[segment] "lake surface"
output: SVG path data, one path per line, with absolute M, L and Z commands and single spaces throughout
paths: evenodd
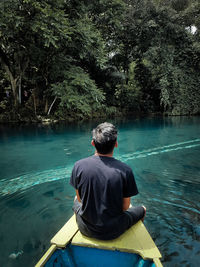
M 90 143 L 91 137 L 91 130 L 100 122 L 87 122 L 89 123 L 69 124 L 18 126 L 20 125 L 0 126 L 0 266 L 4 267 L 17 266 L 34 266 L 49 246 L 49 241 L 59 229 L 72 215 L 72 206 L 74 195 L 74 189 L 68 184 L 72 168 L 75 161 L 93 154 L 93 148 Z M 145 220 L 145 224 L 147 228 L 163 256 L 162 261 L 164 266 L 200 266 L 200 117 L 173 117 L 171 118 L 147 118 L 131 120 L 116 120 L 110 121 L 116 124 L 119 130 L 119 146 L 116 150 L 114 156 L 131 166 L 134 172 L 140 194 L 132 199 L 132 203 L 137 205 L 144 204 L 147 208 L 147 214 Z

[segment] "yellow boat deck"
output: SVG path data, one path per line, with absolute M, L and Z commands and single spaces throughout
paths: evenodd
M 144 259 L 152 259 L 157 267 L 163 267 L 160 261 L 161 255 L 158 249 L 147 230 L 143 223 L 140 221 L 129 229 L 124 234 L 117 238 L 113 240 L 109 241 L 102 241 L 84 236 L 80 232 L 76 223 L 75 215 L 73 215 L 69 221 L 64 225 L 56 235 L 52 238 L 51 243 L 52 245 L 42 258 L 36 265 L 36 267 L 43 266 L 56 249 L 57 248 L 65 248 L 69 242 L 73 245 L 88 247 L 92 247 L 102 249 L 113 250 L 117 250 L 125 252 L 134 253 L 138 254 Z

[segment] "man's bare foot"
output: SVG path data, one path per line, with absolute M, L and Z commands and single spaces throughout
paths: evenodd
M 142 206 L 144 209 L 144 215 L 142 219 L 141 218 L 142 222 L 144 222 L 144 218 L 146 214 L 146 207 L 142 205 Z

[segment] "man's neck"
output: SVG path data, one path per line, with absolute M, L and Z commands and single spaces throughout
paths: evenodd
M 104 154 L 98 153 L 96 150 L 94 155 L 97 156 L 111 157 L 113 157 L 113 152 L 108 154 Z

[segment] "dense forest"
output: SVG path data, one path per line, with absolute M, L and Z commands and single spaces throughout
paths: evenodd
M 200 113 L 200 0 L 73 0 L 2 0 L 0 4 L 0 121 L 34 121 L 43 118 L 51 118 L 61 120 L 90 118 L 108 116 L 116 116 L 133 114 L 195 115 Z

